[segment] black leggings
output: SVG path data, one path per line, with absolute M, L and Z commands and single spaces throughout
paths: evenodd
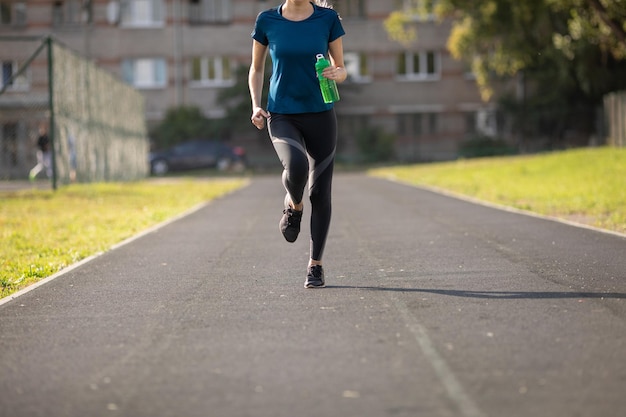
M 311 259 L 321 261 L 328 233 L 331 216 L 331 190 L 335 152 L 337 140 L 337 123 L 334 109 L 319 113 L 289 114 L 280 114 L 272 113 L 268 121 L 269 134 L 276 152 L 284 168 L 282 176 L 283 185 L 289 194 L 292 201 L 297 204 L 302 201 L 305 187 L 308 180 L 309 197 L 311 204 L 311 219 L 310 223 L 311 237 L 310 249 Z

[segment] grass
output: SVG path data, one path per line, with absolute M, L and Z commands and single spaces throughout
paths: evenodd
M 137 233 L 187 210 L 203 202 L 216 198 L 244 185 L 245 179 L 231 179 L 146 181 L 133 183 L 112 183 L 72 185 L 53 191 L 35 189 L 0 193 L 0 293 L 0 297 L 5 297 L 58 271 L 80 260 L 107 250 L 112 246 Z
M 538 155 L 460 160 L 453 162 L 415 165 L 373 169 L 369 174 L 418 185 L 436 187 L 490 202 L 591 225 L 596 227 L 626 233 L 626 149 L 603 147 L 599 148 L 584 148 Z

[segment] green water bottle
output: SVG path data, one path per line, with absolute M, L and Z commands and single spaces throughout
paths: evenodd
M 330 66 L 329 60 L 325 59 L 324 54 L 317 54 L 316 57 L 317 61 L 316 62 L 315 67 L 319 82 L 322 95 L 325 103 L 332 103 L 340 100 L 339 94 L 335 80 L 331 80 L 324 77 L 322 73 L 325 68 Z

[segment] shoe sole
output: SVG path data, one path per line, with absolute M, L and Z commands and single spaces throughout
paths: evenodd
M 279 230 L 287 242 L 292 243 L 294 243 L 297 239 L 299 235 L 300 231 L 299 229 L 297 232 L 292 233 L 292 229 L 288 229 L 283 232 L 282 228 L 284 223 L 283 219 L 281 218 L 278 225 L 279 226 Z
M 325 284 L 319 285 L 305 284 L 304 287 L 305 288 L 309 289 L 310 288 L 325 288 Z

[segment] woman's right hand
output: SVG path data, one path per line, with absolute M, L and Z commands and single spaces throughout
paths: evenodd
M 263 108 L 259 107 L 254 107 L 253 110 L 251 118 L 251 122 L 260 130 L 264 128 L 265 124 L 265 119 L 269 117 L 269 115 Z

